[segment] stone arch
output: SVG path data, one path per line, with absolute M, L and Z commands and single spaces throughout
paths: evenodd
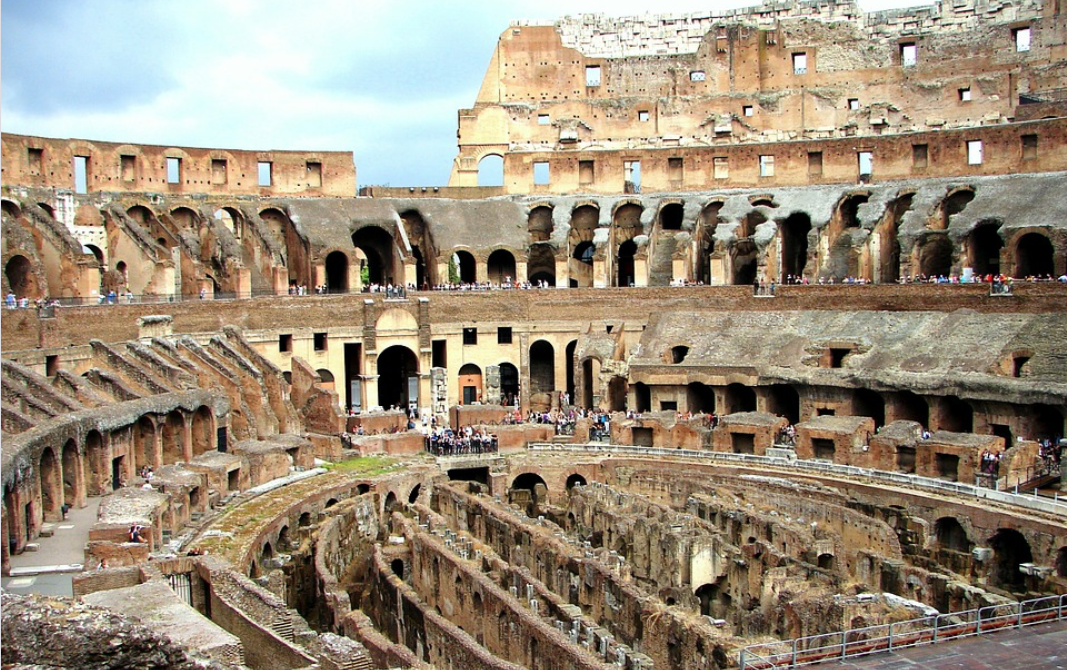
M 537 340 L 531 344 L 529 354 L 530 386 L 531 402 L 534 402 L 534 396 L 545 394 L 549 397 L 539 401 L 550 404 L 555 390 L 555 351 L 553 345 L 545 340 Z
M 468 405 L 481 401 L 483 390 L 483 377 L 481 368 L 477 365 L 472 363 L 467 363 L 460 368 L 458 372 L 458 385 L 461 395 L 461 404 Z
M 528 233 L 532 243 L 550 241 L 554 228 L 553 209 L 551 205 L 545 204 L 534 206 L 529 212 L 527 218 Z
M 396 255 L 395 244 L 392 235 L 384 229 L 375 225 L 366 225 L 353 232 L 352 237 L 352 244 L 363 256 L 363 265 L 361 271 L 365 268 L 368 282 L 381 285 L 398 282 L 395 278 L 400 276 L 395 272 L 394 261 Z
M 331 293 L 347 293 L 349 289 L 349 259 L 347 254 L 341 251 L 332 251 L 326 257 L 324 262 L 325 276 L 325 283 L 327 290 Z
M 479 158 L 478 163 L 477 186 L 482 187 L 504 186 L 504 158 L 502 154 L 496 153 L 487 153 Z
M 565 486 L 568 491 L 576 486 L 587 486 L 587 479 L 582 475 L 578 473 L 573 473 L 567 477 Z
M 487 266 L 489 281 L 498 284 L 504 284 L 507 280 L 513 282 L 517 281 L 515 257 L 511 252 L 505 249 L 497 249 L 490 254 L 487 260 Z
M 394 491 L 390 491 L 387 495 L 384 501 L 384 510 L 386 517 L 390 516 L 395 509 L 398 503 L 398 499 L 396 494 Z
M 636 242 L 632 239 L 628 239 L 619 246 L 616 265 L 617 269 L 616 285 L 622 287 L 634 286 L 636 282 L 636 265 L 635 261 L 637 252 L 637 247 Z
M 930 277 L 951 275 L 952 266 L 953 244 L 946 234 L 931 234 L 924 237 L 918 245 L 918 262 L 920 273 Z
M 87 468 L 88 483 L 87 492 L 91 495 L 104 495 L 110 488 L 108 484 L 109 467 L 107 455 L 107 448 L 104 442 L 102 434 L 96 430 L 91 430 L 85 435 L 84 450 Z
M 530 246 L 528 253 L 528 261 L 527 268 L 528 280 L 536 285 L 543 280 L 550 287 L 555 287 L 556 281 L 555 255 L 550 243 L 537 243 Z
M 751 238 L 746 238 L 731 245 L 730 252 L 732 270 L 731 285 L 751 285 L 756 281 L 758 270 L 758 247 Z
M 910 391 L 902 391 L 898 393 L 898 405 L 897 420 L 912 420 L 925 427 L 929 426 L 929 406 L 926 399 Z
M 243 236 L 243 218 L 238 209 L 230 206 L 224 206 L 215 210 L 213 216 L 217 220 L 239 241 Z
M 590 288 L 593 284 L 593 268 L 595 252 L 595 247 L 592 241 L 582 241 L 573 247 L 572 260 L 570 265 L 571 273 L 571 286 L 577 288 Z
M 658 219 L 661 230 L 682 230 L 684 218 L 684 205 L 679 201 L 673 201 L 662 204 L 658 213 Z
M 519 394 L 520 389 L 518 368 L 513 364 L 509 362 L 503 362 L 499 364 L 500 384 L 501 399 L 511 406 Z
M 191 208 L 182 206 L 171 210 L 169 214 L 171 219 L 178 230 L 196 230 L 199 226 L 201 219 L 200 214 Z
M 67 505 L 74 506 L 78 505 L 85 497 L 84 486 L 84 468 L 82 459 L 74 439 L 69 439 L 62 448 L 61 457 L 63 492 L 63 500 Z
M 60 516 L 60 509 L 63 502 L 63 489 L 60 468 L 52 447 L 46 447 L 42 452 L 38 464 L 38 472 L 42 513 L 46 521 L 51 520 L 57 520 Z
M 1054 274 L 1054 252 L 1052 243 L 1046 235 L 1038 232 L 1031 232 L 1022 235 L 1015 241 L 1015 271 L 1013 275 L 1017 278 L 1050 275 Z
M 316 370 L 318 377 L 317 385 L 321 388 L 329 390 L 335 390 L 335 379 L 333 373 L 329 370 L 325 368 L 321 368 Z
M 607 410 L 614 412 L 622 412 L 626 410 L 626 403 L 628 388 L 628 382 L 626 378 L 622 376 L 616 375 L 611 377 L 608 383 L 606 398 Z
M 934 529 L 937 542 L 940 549 L 969 554 L 974 546 L 965 530 L 955 517 L 948 516 L 937 519 Z
M 599 358 L 593 357 L 587 357 L 581 361 L 582 383 L 582 406 L 586 408 L 594 408 L 595 402 L 599 395 L 599 377 L 602 364 Z
M 1030 409 L 1030 437 L 1037 440 L 1046 439 L 1052 440 L 1064 435 L 1065 421 L 1063 408 L 1047 404 L 1033 404 Z
M 715 398 L 714 389 L 711 387 L 699 382 L 692 382 L 687 385 L 686 389 L 687 407 L 688 411 L 695 413 L 714 414 L 715 410 Z
M 983 221 L 978 224 L 966 238 L 967 260 L 969 265 L 977 275 L 999 275 L 1001 271 L 1000 255 L 1005 243 L 1000 234 L 1000 221 Z
M 812 228 L 810 216 L 804 212 L 793 212 L 779 225 L 781 248 L 781 265 L 780 278 L 784 281 L 787 276 L 800 277 L 804 276 L 808 258 L 808 235 Z
M 899 194 L 887 207 L 881 221 L 876 226 L 873 234 L 870 239 L 873 273 L 867 278 L 880 283 L 894 283 L 900 279 L 901 247 L 899 236 L 899 225 L 905 213 L 911 209 L 915 194 L 911 192 Z
M 42 297 L 39 288 L 37 278 L 33 270 L 33 265 L 27 257 L 21 254 L 14 254 L 7 262 L 5 266 L 5 274 L 11 291 L 19 298 L 25 297 L 31 299 Z
M 408 503 L 413 505 L 417 501 L 421 492 L 421 483 L 415 485 L 411 490 L 408 495 Z
M 161 436 L 162 440 L 162 465 L 169 465 L 178 463 L 184 460 L 185 446 L 185 420 L 181 412 L 176 409 L 167 414 L 162 424 Z
M 600 209 L 593 203 L 584 203 L 577 206 L 571 211 L 569 240 L 572 246 L 576 246 L 580 242 L 592 242 L 595 230 L 599 224 Z
M 202 405 L 192 414 L 191 421 L 192 454 L 194 458 L 213 449 L 214 435 L 215 431 L 214 426 L 215 422 L 213 412 L 206 406 Z
M 928 227 L 939 230 L 945 230 L 949 227 L 951 217 L 962 212 L 975 197 L 975 192 L 973 187 L 958 187 L 950 191 L 943 200 L 940 207 L 940 216 L 930 220 Z
M 751 412 L 756 411 L 756 395 L 752 388 L 740 383 L 730 383 L 725 390 L 725 414 L 731 414 L 741 412 Z
M 458 278 L 461 283 L 472 284 L 477 281 L 476 263 L 474 255 L 468 251 L 460 249 L 454 252 L 452 257 Z
M 775 384 L 767 387 L 766 400 L 767 411 L 773 414 L 784 417 L 791 424 L 796 424 L 800 422 L 800 395 L 796 388 L 789 384 Z
M 417 210 L 411 209 L 400 213 L 401 224 L 407 235 L 415 268 L 415 286 L 420 289 L 435 284 L 439 281 L 436 264 L 430 264 L 427 259 L 435 257 L 437 253 L 436 248 L 430 228 L 426 223 L 421 213 Z
M 940 408 L 939 429 L 953 432 L 966 433 L 973 433 L 973 423 L 974 411 L 971 405 L 957 396 L 946 396 L 941 399 Z
M 577 399 L 575 395 L 576 379 L 576 365 L 575 354 L 578 344 L 577 340 L 572 340 L 565 346 L 565 390 L 575 404 L 577 404 Z
M 840 229 L 857 228 L 861 226 L 858 214 L 859 206 L 868 202 L 870 198 L 870 192 L 858 192 L 845 195 L 840 202 L 838 209 L 838 216 Z
M 870 417 L 874 420 L 876 429 L 881 428 L 885 423 L 885 400 L 881 394 L 873 390 L 860 388 L 854 392 L 853 403 L 853 414 L 857 416 L 865 416 Z
M 1033 557 L 1029 543 L 1019 531 L 1007 528 L 999 528 L 989 540 L 989 545 L 993 552 L 993 557 L 990 569 L 990 578 L 994 584 L 1010 590 L 1019 590 L 1023 589 L 1025 581 L 1022 573 L 1019 569 L 1019 564 L 1033 562 Z
M 725 202 L 719 198 L 705 204 L 697 218 L 697 256 L 694 270 L 695 276 L 705 283 L 711 285 L 714 280 L 723 281 L 723 277 L 720 275 L 721 269 L 713 273 L 714 259 L 721 255 L 716 249 L 715 233 L 720 222 L 719 214 Z
M 0 210 L 5 214 L 14 219 L 21 217 L 21 208 L 19 204 L 14 201 L 5 198 L 5 199 L 0 200 Z
M 694 594 L 699 602 L 700 614 L 719 619 L 725 618 L 729 613 L 732 603 L 732 599 L 728 592 L 725 574 L 712 583 L 706 583 L 694 588 Z
M 102 268 L 107 265 L 106 264 L 104 253 L 97 245 L 89 244 L 85 244 L 83 248 L 93 255 Z
M 389 347 L 380 353 L 377 359 L 378 389 L 378 404 L 386 409 L 394 405 L 405 410 L 413 403 L 418 403 L 418 396 L 411 397 L 411 379 L 417 383 L 419 372 L 419 363 L 416 354 L 407 347 L 402 345 L 395 345 Z
M 538 507 L 539 503 L 547 502 L 548 488 L 544 479 L 538 474 L 534 472 L 527 472 L 517 475 L 513 480 L 509 492 L 509 499 L 513 498 L 515 492 L 520 490 L 529 491 L 529 502 L 526 508 L 527 516 L 534 516 Z
M 625 234 L 631 236 L 641 234 L 643 230 L 641 219 L 644 208 L 640 201 L 636 199 L 625 199 L 616 203 L 613 208 L 612 217 L 612 224 L 615 229 L 628 231 Z

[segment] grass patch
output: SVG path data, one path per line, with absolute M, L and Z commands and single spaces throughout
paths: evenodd
M 370 476 L 383 474 L 399 467 L 396 459 L 389 456 L 365 456 L 325 465 L 324 467 L 332 472 Z

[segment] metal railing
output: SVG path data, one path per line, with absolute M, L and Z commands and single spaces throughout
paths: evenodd
M 964 497 L 979 498 L 1049 513 L 1067 516 L 1067 500 L 1042 498 L 1030 495 L 995 490 L 963 483 L 929 478 L 916 475 L 837 464 L 825 461 L 799 459 L 795 460 L 759 455 L 686 449 L 675 449 L 606 444 L 566 444 L 532 443 L 528 449 L 544 451 L 573 451 L 593 453 L 618 453 L 651 456 L 702 459 L 754 465 L 768 465 L 785 469 L 855 477 L 952 494 Z M 786 445 L 775 445 L 786 449 Z
M 791 668 L 840 659 L 903 649 L 1061 620 L 1067 619 L 1067 595 L 1043 597 L 1014 603 L 996 605 L 958 612 L 926 616 L 900 622 L 863 627 L 775 642 L 761 643 L 747 646 L 739 652 L 739 670 L 763 670 L 773 668 Z

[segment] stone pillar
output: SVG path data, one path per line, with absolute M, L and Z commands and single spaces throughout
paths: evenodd
M 182 459 L 186 462 L 192 461 L 193 442 L 191 417 L 188 417 L 183 414 L 183 424 L 182 428 L 183 440 Z
M 519 365 L 520 405 L 520 409 L 524 415 L 529 410 L 530 404 L 530 391 L 531 387 L 530 372 L 530 355 L 529 351 L 530 343 L 530 339 L 528 334 L 522 333 L 519 337 L 520 359 Z
M 447 369 L 440 367 L 431 368 L 430 375 L 430 391 L 431 409 L 434 415 L 440 417 L 447 417 L 448 411 L 448 401 Z
M 378 405 L 378 392 L 377 385 L 378 375 L 361 375 L 361 380 L 363 407 L 364 411 L 368 411 L 370 408 Z
M 476 282 L 481 283 L 487 282 L 489 280 L 488 273 L 488 266 L 487 261 L 480 259 L 475 259 Z
M 570 276 L 569 269 L 569 259 L 566 255 L 561 258 L 557 257 L 555 261 L 556 275 L 556 288 L 568 288 Z
M 484 394 L 483 401 L 487 404 L 496 406 L 500 405 L 501 394 L 500 381 L 500 368 L 496 365 L 489 365 L 485 367 L 484 389 Z

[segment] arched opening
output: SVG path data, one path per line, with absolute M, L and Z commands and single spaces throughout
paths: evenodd
M 915 193 L 904 193 L 890 203 L 886 210 L 886 214 L 881 223 L 877 226 L 871 243 L 878 245 L 877 254 L 872 253 L 877 263 L 877 274 L 870 278 L 881 283 L 892 283 L 898 281 L 900 276 L 900 269 L 901 247 L 898 235 L 899 225 L 905 213 L 911 209 Z
M 571 263 L 570 267 L 571 271 L 571 288 L 590 288 L 593 284 L 593 269 L 595 250 L 594 244 L 590 241 L 582 241 L 574 247 L 572 258 L 577 263 Z
M 184 461 L 184 442 L 185 438 L 184 419 L 180 412 L 176 410 L 168 414 L 162 426 L 162 465 L 169 465 Z
M 869 200 L 869 194 L 863 193 L 846 196 L 843 200 L 839 208 L 839 213 L 842 230 L 843 229 L 860 227 L 861 224 L 858 215 L 858 209 L 861 204 L 866 204 Z
M 394 491 L 390 491 L 387 495 L 384 502 L 384 510 L 387 517 L 391 515 L 396 508 L 397 504 L 397 497 Z
M 334 251 L 327 255 L 325 261 L 326 287 L 330 293 L 346 293 L 348 290 L 348 272 L 349 260 L 347 255 L 340 251 Z
M 514 255 L 508 251 L 503 249 L 499 249 L 490 254 L 487 260 L 487 266 L 489 281 L 493 283 L 500 284 L 510 283 L 516 281 L 516 265 Z
M 390 564 L 391 570 L 393 574 L 402 579 L 404 578 L 404 563 L 403 559 L 397 558 L 392 560 Z
M 642 382 L 638 382 L 634 384 L 635 402 L 635 411 L 639 413 L 651 411 L 651 388 Z
M 787 384 L 775 384 L 767 388 L 767 410 L 771 413 L 785 418 L 792 425 L 800 422 L 800 399 L 799 394 L 795 387 Z
M 575 354 L 577 346 L 577 340 L 572 340 L 566 345 L 565 352 L 565 359 L 566 393 L 576 404 L 578 399 L 575 396 L 575 366 L 576 368 Z
M 466 251 L 461 250 L 455 252 L 452 257 L 452 262 L 455 267 L 455 273 L 460 283 L 473 284 L 476 282 L 476 263 L 473 255 Z
M 324 509 L 328 509 L 338 504 L 339 501 L 335 498 L 332 498 L 328 499 L 324 506 Z
M 566 488 L 569 490 L 577 486 L 586 486 L 587 484 L 586 478 L 577 473 L 569 475 L 566 481 Z
M 680 203 L 670 203 L 663 206 L 659 211 L 660 224 L 661 230 L 681 230 L 684 216 L 684 206 Z
M 818 554 L 817 563 L 819 568 L 825 570 L 830 571 L 834 570 L 836 563 L 835 558 L 832 554 L 826 553 Z
M 421 484 L 416 484 L 409 493 L 408 498 L 408 503 L 413 504 L 417 501 L 421 492 Z
M 694 413 L 714 414 L 715 410 L 715 398 L 714 389 L 711 387 L 699 382 L 694 382 L 687 385 L 687 410 Z
M 482 187 L 496 187 L 503 186 L 504 182 L 504 161 L 503 156 L 496 154 L 488 154 L 480 159 L 478 166 L 477 186 Z
M 707 583 L 700 586 L 695 590 L 695 595 L 700 604 L 700 611 L 702 615 L 718 619 L 724 619 L 728 614 L 733 600 L 726 590 L 725 575 L 712 583 Z
M 170 212 L 170 217 L 178 230 L 194 230 L 198 227 L 200 218 L 196 211 L 188 207 L 178 207 Z M 284 236 L 280 239 L 284 240 Z
M 1030 437 L 1036 440 L 1048 439 L 1052 440 L 1064 436 L 1064 409 L 1055 406 L 1046 404 L 1035 404 L 1031 406 Z
M 519 475 L 513 480 L 509 493 L 509 502 L 518 504 L 526 509 L 527 517 L 536 517 L 539 503 L 547 501 L 548 490 L 547 485 L 542 477 L 535 473 L 524 473 Z
M 83 245 L 83 249 L 88 252 L 93 254 L 94 258 L 95 258 L 102 268 L 106 265 L 104 255 L 102 251 L 97 245 L 87 244 Z
M 81 459 L 74 440 L 70 439 L 65 444 L 61 453 L 63 489 L 63 502 L 70 506 L 75 506 L 82 497 L 83 476 Z
M 3 213 L 12 218 L 16 219 L 21 216 L 21 208 L 14 201 L 4 199 L 0 205 Z
M 914 421 L 919 423 L 926 428 L 929 424 L 929 407 L 927 401 L 922 397 L 910 391 L 903 391 L 898 393 L 898 406 L 897 419 Z
M 948 396 L 941 399 L 939 429 L 949 431 L 963 433 L 973 433 L 973 422 L 974 410 L 970 404 L 956 396 Z
M 550 244 L 544 243 L 531 245 L 529 249 L 527 266 L 528 280 L 537 287 L 543 282 L 549 287 L 555 287 L 556 283 L 555 262 L 554 252 Z
M 532 243 L 550 241 L 554 229 L 553 212 L 552 207 L 546 206 L 539 206 L 532 209 L 528 215 L 528 231 Z
M 617 286 L 624 287 L 634 286 L 636 281 L 635 268 L 635 259 L 637 248 L 636 243 L 631 239 L 622 243 L 619 248 L 617 264 Z
M 749 238 L 745 238 L 732 245 L 730 249 L 730 254 L 732 261 L 733 274 L 731 284 L 736 285 L 751 285 L 756 281 L 758 268 L 758 249 L 756 243 Z
M 266 542 L 263 546 L 260 555 L 260 559 L 261 569 L 265 570 L 268 569 L 268 564 L 274 557 L 274 550 L 270 542 Z
M 1055 562 L 1057 576 L 1062 577 L 1067 577 L 1067 546 L 1061 548 L 1057 551 L 1056 558 L 1056 564 Z
M 582 396 L 582 406 L 586 408 L 593 408 L 597 405 L 596 401 L 599 396 L 599 378 L 601 366 L 600 361 L 594 358 L 586 358 L 582 363 L 582 387 L 583 391 Z
M 530 345 L 530 375 L 531 393 L 530 402 L 550 406 L 552 399 L 551 395 L 555 392 L 555 358 L 554 347 L 548 342 L 544 340 L 539 340 Z
M 419 370 L 417 357 L 410 349 L 401 345 L 394 345 L 379 354 L 377 363 L 378 383 L 378 404 L 385 409 L 392 407 L 406 409 L 413 405 L 417 406 L 419 400 L 418 395 Z
M 362 495 L 370 492 L 371 488 L 369 484 L 365 483 L 361 483 L 357 485 L 357 494 Z
M 519 393 L 519 375 L 517 367 L 510 363 L 500 363 L 499 367 L 501 396 L 503 404 L 513 405 Z
M 963 188 L 955 191 L 946 197 L 942 205 L 942 216 L 940 220 L 935 220 L 934 223 L 940 223 L 940 229 L 944 230 L 949 227 L 951 217 L 962 212 L 975 197 L 975 192 L 968 188 Z
M 62 484 L 59 470 L 54 452 L 50 446 L 42 452 L 39 463 L 39 470 L 42 511 L 46 521 L 59 519 L 63 497 Z
M 233 208 L 224 207 L 216 210 L 213 215 L 215 219 L 221 223 L 238 241 L 241 237 L 241 232 L 239 224 L 239 216 Z
M 139 470 L 146 465 L 157 465 L 154 458 L 155 428 L 151 419 L 146 416 L 142 416 L 138 421 L 134 430 L 134 455 L 135 467 Z
M 5 275 L 12 293 L 18 298 L 26 297 L 32 299 L 39 298 L 36 279 L 33 275 L 30 262 L 24 255 L 15 255 L 9 259 L 5 267 Z
M 689 347 L 684 345 L 678 345 L 671 348 L 667 353 L 665 357 L 666 361 L 672 364 L 681 364 L 685 360 L 689 353 Z
M 966 532 L 955 517 L 941 517 L 935 523 L 935 535 L 939 549 L 968 554 L 972 551 L 973 544 L 968 537 Z
M 191 425 L 192 449 L 193 457 L 195 457 L 212 450 L 215 434 L 213 416 L 211 410 L 205 406 L 200 406 L 192 416 Z
M 607 407 L 609 411 L 618 412 L 626 411 L 626 403 L 628 387 L 628 383 L 625 377 L 619 376 L 613 376 L 608 382 Z
M 290 538 L 288 525 L 284 525 L 279 531 L 277 541 L 278 549 L 282 551 L 286 550 L 290 548 Z
M 807 264 L 808 252 L 808 235 L 812 227 L 809 214 L 801 212 L 794 212 L 787 217 L 780 227 L 781 235 L 781 275 L 783 279 L 789 276 L 796 277 L 802 277 Z
M 323 368 L 315 370 L 318 376 L 317 385 L 321 388 L 329 390 L 335 390 L 335 378 L 333 374 L 330 370 Z
M 1024 575 L 1019 569 L 1019 565 L 1023 563 L 1029 563 L 1033 561 L 1030 545 L 1022 534 L 1013 529 L 1000 528 L 992 537 L 989 544 L 993 551 L 993 560 L 990 577 L 995 585 L 1011 590 L 1022 590 L 1024 586 Z
M 1015 263 L 1015 278 L 1023 278 L 1033 276 L 1053 275 L 1053 247 L 1048 237 L 1039 233 L 1029 233 L 1020 237 L 1016 244 Z
M 979 275 L 1000 275 L 1000 257 L 1004 244 L 999 232 L 1000 224 L 995 222 L 986 222 L 978 225 L 968 236 L 968 250 L 970 265 L 975 273 Z
M 361 252 L 365 258 L 365 264 L 361 269 L 361 273 L 369 283 L 382 285 L 394 282 L 395 273 L 393 268 L 394 252 L 394 244 L 392 236 L 385 230 L 377 226 L 370 225 L 361 228 L 352 234 L 352 245 Z
M 415 286 L 420 289 L 426 288 L 441 281 L 437 274 L 437 268 L 427 263 L 427 257 L 436 254 L 436 248 L 430 230 L 420 212 L 416 210 L 409 210 L 401 213 L 402 227 L 406 231 L 415 268 Z
M 307 527 L 311 525 L 311 512 L 304 512 L 299 515 L 298 521 L 298 527 Z
M 853 413 L 857 416 L 865 416 L 874 419 L 876 429 L 885 425 L 885 401 L 883 397 L 880 393 L 867 389 L 857 389 L 854 394 L 853 407 Z
M 86 471 L 89 478 L 89 485 L 86 492 L 91 495 L 104 495 L 112 488 L 108 479 L 109 468 L 107 450 L 101 433 L 95 429 L 86 434 L 85 443 L 85 451 L 87 463 Z
M 461 394 L 461 404 L 468 405 L 481 402 L 482 394 L 483 390 L 482 385 L 483 381 L 481 368 L 473 363 L 469 363 L 462 366 L 458 373 L 458 384 Z
M 754 389 L 739 383 L 732 383 L 727 386 L 725 391 L 726 409 L 725 414 L 731 414 L 741 412 L 752 412 L 756 411 L 756 397 Z
M 921 244 L 919 251 L 919 262 L 920 272 L 928 277 L 947 276 L 951 275 L 953 246 L 946 234 L 932 234 L 925 237 Z

